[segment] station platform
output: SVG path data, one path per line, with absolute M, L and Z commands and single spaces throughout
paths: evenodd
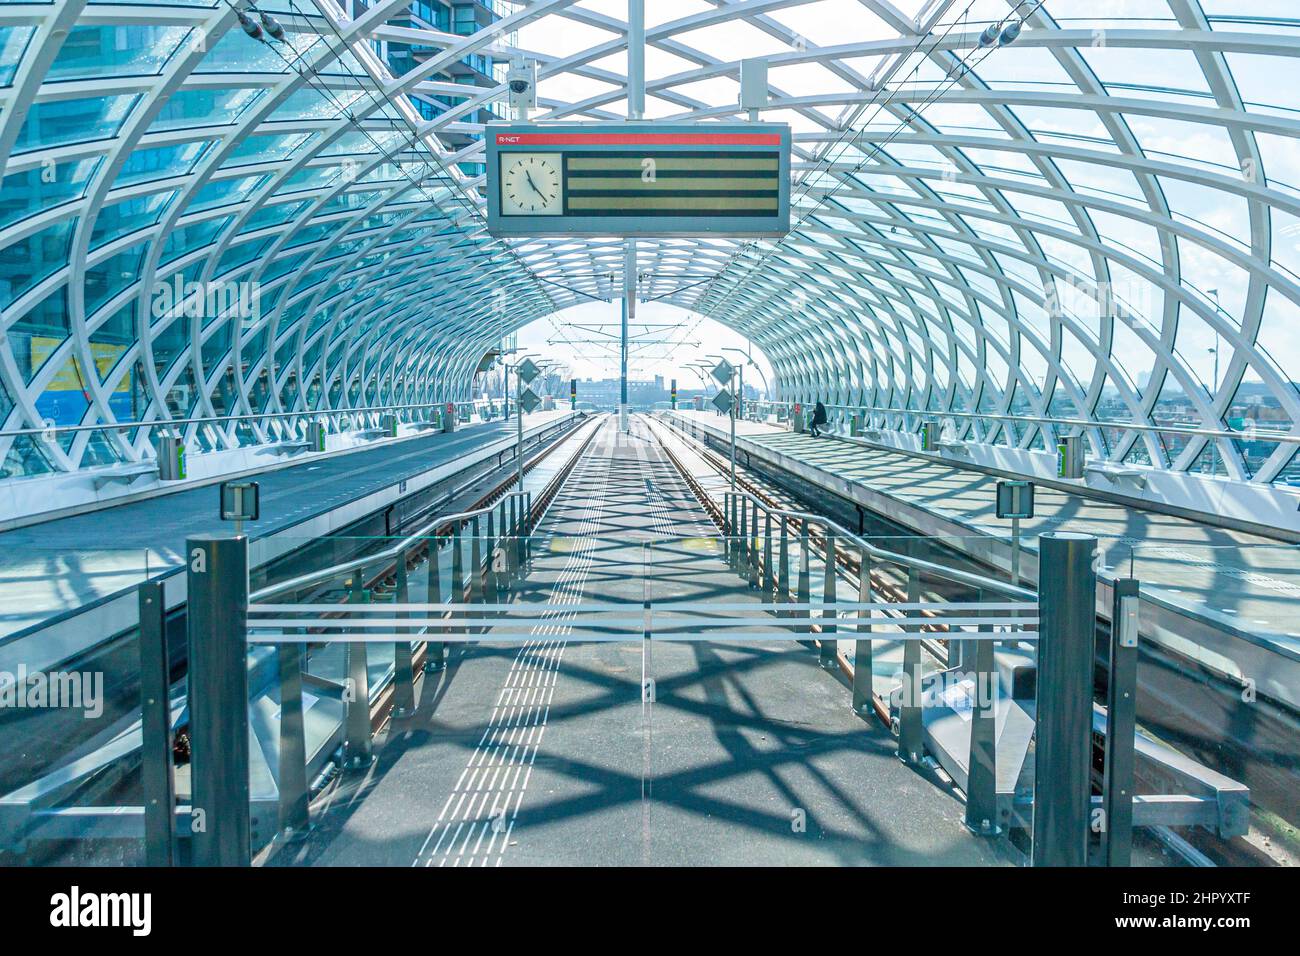
M 587 601 L 638 607 L 642 601 L 677 600 L 759 603 L 759 599 L 727 564 L 713 524 L 641 421 L 625 436 L 609 418 L 536 529 L 533 566 L 511 601 L 554 610 L 557 622 L 520 646 L 493 645 L 490 630 L 477 642 L 452 645 L 446 670 L 425 675 L 415 716 L 393 720 L 375 742 L 377 760 L 365 773 L 343 781 L 313 814 L 313 828 L 301 842 L 284 845 L 267 861 L 272 865 L 508 866 L 513 865 L 1012 865 L 1016 857 L 1004 841 L 980 839 L 963 828 L 963 802 L 921 770 L 901 763 L 888 729 L 854 714 L 838 677 L 818 667 L 816 650 L 793 641 L 730 640 L 723 634 L 703 642 L 569 641 L 563 610 Z
M 1240 681 L 1252 681 L 1257 690 L 1292 706 L 1300 706 L 1300 636 L 1294 603 L 1300 596 L 1300 548 L 1256 535 L 1041 485 L 1036 488 L 1036 517 L 1022 521 L 1022 577 L 1029 582 L 1037 581 L 1037 535 L 1052 530 L 1089 533 L 1099 538 L 1099 614 L 1109 617 L 1109 581 L 1133 575 L 1142 582 L 1144 635 L 1218 673 Z M 995 517 L 995 475 L 879 447 L 861 439 L 826 436 L 816 438 L 768 423 L 740 420 L 736 424 L 741 462 L 766 463 L 888 518 L 918 534 L 930 536 L 995 567 L 1010 568 L 1010 522 Z M 679 411 L 665 414 L 666 419 L 710 437 L 719 448 L 729 442 L 729 421 L 710 412 Z
M 182 550 L 187 536 L 231 530 L 230 523 L 219 520 L 217 483 L 210 482 L 0 533 L 0 592 L 4 597 L 0 621 L 0 667 L 21 661 L 31 669 L 42 665 L 42 659 L 58 659 L 73 644 L 130 626 L 135 612 L 133 588 L 146 577 L 166 575 L 168 604 L 183 600 Z M 514 450 L 517 423 L 512 419 L 465 425 L 451 435 L 439 432 L 380 441 L 359 450 L 305 456 L 295 464 L 278 466 L 247 478 L 260 482 L 261 519 L 244 525 L 250 540 L 250 560 L 254 565 L 275 555 L 291 541 L 318 537 L 473 465 Z M 570 420 L 575 413 L 566 410 L 537 412 L 524 418 L 526 442 Z M 40 630 L 42 654 L 16 649 L 20 638 Z M 92 608 L 100 612 L 91 626 L 83 614 Z

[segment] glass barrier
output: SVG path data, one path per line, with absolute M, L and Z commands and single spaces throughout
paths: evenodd
M 137 863 L 143 845 L 142 832 L 119 813 L 122 805 L 139 805 L 139 782 L 132 772 L 141 737 L 141 648 L 136 587 L 169 562 L 140 549 L 89 548 L 72 553 L 23 546 L 19 536 L 0 558 L 0 756 L 0 863 Z M 155 658 L 163 681 L 184 661 L 183 634 L 160 613 L 158 618 L 162 635 Z M 102 838 L 93 855 L 79 840 L 92 833 Z

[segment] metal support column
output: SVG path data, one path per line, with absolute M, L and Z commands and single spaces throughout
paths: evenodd
M 758 542 L 759 506 L 756 501 L 751 512 L 751 517 L 747 531 L 747 539 L 749 559 L 748 576 L 748 583 L 751 588 L 757 590 L 759 586 L 760 562 L 760 554 Z
M 484 582 L 485 602 L 495 603 L 498 597 L 499 585 L 496 565 L 499 543 L 496 533 L 496 514 L 495 509 L 489 509 L 486 515 L 486 530 L 485 543 L 486 559 L 484 573 Z
M 1040 626 L 1037 671 L 1036 739 L 1032 861 L 1035 866 L 1081 866 L 1086 864 L 1090 817 L 1090 773 L 1094 640 L 1096 628 L 1096 577 L 1092 562 L 1097 540 L 1091 535 L 1052 531 L 1039 536 Z
M 627 38 L 627 107 L 629 120 L 641 120 L 645 111 L 645 23 L 644 0 L 629 0 Z M 626 239 L 625 244 L 624 269 L 624 292 L 620 338 L 620 390 L 619 427 L 625 433 L 628 429 L 628 388 L 629 322 L 635 318 L 636 298 L 638 283 L 637 244 L 635 239 Z
M 481 525 L 479 516 L 475 515 L 471 520 L 472 540 L 471 538 L 470 601 L 474 603 L 484 603 L 484 591 L 483 540 L 481 534 Z
M 1136 579 L 1127 578 L 1114 581 L 1111 636 L 1110 640 L 1103 794 L 1105 859 L 1108 866 L 1130 866 L 1131 862 L 1135 756 L 1136 707 L 1140 585 Z
M 783 517 L 780 521 L 780 533 L 777 562 L 778 562 L 776 587 L 778 603 L 788 603 L 790 598 L 789 585 L 789 532 L 788 523 Z M 786 612 L 781 612 L 782 616 L 786 616 Z
M 724 508 L 726 524 L 726 546 L 729 566 L 734 570 L 738 568 L 737 556 L 739 543 L 737 519 L 738 505 L 737 496 L 726 491 Z
M 251 828 L 250 808 L 247 642 L 248 576 L 247 538 L 208 535 L 187 539 L 187 618 L 192 807 L 192 862 L 197 866 L 247 866 L 250 862 Z
M 277 756 L 277 788 L 279 792 L 279 828 L 286 839 L 302 838 L 310 827 L 309 784 L 307 779 L 304 713 L 302 691 L 302 665 L 303 645 L 287 641 L 278 645 L 278 659 L 280 706 L 280 717 Z
M 967 642 L 966 667 L 972 667 L 975 675 L 975 699 L 972 703 L 968 760 L 967 798 L 965 820 L 966 827 L 980 836 L 993 836 L 1001 832 L 997 819 L 996 770 L 996 712 L 994 643 L 990 639 Z M 979 631 L 990 634 L 993 626 L 980 624 Z M 977 601 L 983 601 L 982 593 L 977 595 Z
M 646 39 L 645 16 L 645 0 L 628 0 L 627 59 L 628 72 L 627 79 L 628 119 L 639 120 L 645 115 L 645 51 Z
M 442 598 L 439 546 L 438 537 L 431 537 L 428 542 L 428 552 L 427 604 L 435 604 L 441 602 Z M 430 672 L 441 670 L 445 662 L 445 641 L 431 639 L 426 644 L 426 655 L 423 670 Z M 431 632 L 431 637 L 442 632 Z
M 175 788 L 170 703 L 170 666 L 165 627 L 166 612 L 162 580 L 155 579 L 143 581 L 138 590 L 140 631 L 140 693 L 142 726 L 141 775 L 144 811 L 146 864 L 150 866 L 174 866 L 175 829 Z
M 523 426 L 522 417 L 524 413 L 522 405 L 518 401 L 522 397 L 523 383 L 516 366 L 516 394 L 517 398 L 516 431 L 516 481 L 519 489 L 522 490 L 524 477 L 523 462 Z
M 806 619 L 811 619 L 811 610 L 806 606 L 810 604 L 810 544 L 809 523 L 807 519 L 802 519 L 800 529 L 800 550 L 796 602 L 806 607 L 796 614 Z M 799 629 L 799 633 L 810 634 L 811 630 L 810 625 L 806 624 Z
M 409 638 L 394 643 L 394 689 L 392 717 L 398 719 L 408 717 L 416 711 L 414 688 L 414 671 L 411 644 Z M 409 584 L 407 564 L 407 555 L 404 550 L 397 556 L 396 573 L 396 603 L 409 604 Z M 395 616 L 399 618 L 409 618 L 411 613 L 399 610 Z M 406 628 L 399 628 L 398 633 L 409 634 Z
M 346 643 L 345 758 L 345 764 L 348 769 L 360 769 L 369 766 L 374 760 L 373 754 L 369 705 L 368 656 L 366 643 L 358 641 Z M 370 593 L 362 585 L 362 569 L 358 569 L 353 573 L 347 603 L 360 604 L 370 602 Z
M 834 606 L 836 602 L 836 573 L 834 537 L 828 527 L 824 533 L 824 554 L 823 602 L 819 662 L 824 669 L 833 669 L 837 666 L 836 613 Z
M 734 491 L 736 486 L 736 405 L 733 401 L 729 416 L 730 420 L 730 455 L 729 474 L 730 488 Z
M 858 637 L 854 642 L 854 671 L 852 693 L 852 705 L 856 713 L 865 717 L 871 715 L 873 696 L 873 652 L 871 636 L 872 627 L 871 623 L 859 623 L 855 630 L 859 635 L 866 634 L 866 638 Z M 864 604 L 872 602 L 871 558 L 867 548 L 862 546 L 859 556 L 860 564 L 858 602 Z M 859 610 L 858 617 L 867 616 L 872 612 Z
M 508 530 L 504 544 L 508 555 L 507 563 L 509 581 L 514 582 L 521 578 L 522 570 L 518 545 L 519 544 L 520 530 L 518 510 L 519 499 L 515 496 L 511 496 L 508 500 L 509 521 Z
M 629 324 L 635 316 L 638 278 L 637 250 L 636 239 L 626 239 L 624 253 L 624 283 L 620 327 L 620 383 L 619 428 L 625 434 L 628 430 L 628 372 L 629 350 Z
M 923 733 L 921 643 L 918 637 L 910 636 L 903 641 L 903 675 L 902 698 L 899 710 L 899 738 L 898 751 L 900 759 L 907 763 L 918 763 L 924 752 Z M 908 567 L 907 604 L 919 603 L 921 596 L 921 574 L 916 567 Z M 903 631 L 915 634 L 920 631 L 920 624 L 903 625 Z M 920 616 L 917 611 L 908 611 L 907 616 L 912 617 Z
M 772 544 L 773 524 L 771 511 L 767 510 L 765 514 L 763 557 L 763 591 L 767 600 L 771 599 L 776 586 L 773 564 L 773 548 Z

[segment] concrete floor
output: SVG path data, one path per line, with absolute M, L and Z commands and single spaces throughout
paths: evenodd
M 525 645 L 456 644 L 446 671 L 426 678 L 417 715 L 391 725 L 372 768 L 342 782 L 319 813 L 315 833 L 272 861 L 283 864 L 442 866 L 469 865 L 785 865 L 902 864 L 987 865 L 1012 862 L 1005 844 L 972 838 L 963 828 L 961 802 L 897 760 L 893 739 L 882 728 L 852 715 L 847 689 L 816 665 L 816 652 L 793 642 L 570 642 L 562 617 Z M 515 598 L 561 614 L 565 604 L 654 600 L 758 602 L 726 566 L 705 516 L 640 423 L 631 436 L 622 436 L 607 424 L 552 506 L 543 524 L 531 574 Z

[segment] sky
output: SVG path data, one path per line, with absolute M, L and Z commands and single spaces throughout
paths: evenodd
M 659 374 L 667 380 L 677 377 L 680 389 L 700 387 L 700 379 L 686 364 L 709 360 L 708 355 L 724 355 L 735 364 L 744 357 L 734 352 L 723 352 L 724 347 L 749 351 L 761 374 L 745 382 L 761 388 L 764 376 L 769 383 L 774 379 L 770 363 L 761 350 L 737 333 L 707 318 L 666 303 L 643 303 L 637 307 L 637 324 L 628 328 L 632 345 L 629 363 L 629 379 L 648 380 Z M 621 308 L 618 300 L 608 303 L 587 303 L 566 309 L 524 327 L 518 335 L 520 349 L 569 365 L 571 378 L 617 378 L 619 373 L 617 342 Z

